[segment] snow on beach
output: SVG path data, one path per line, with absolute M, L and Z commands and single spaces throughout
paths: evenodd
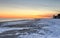
M 39 20 L 35 19 L 38 21 L 33 20 L 33 22 L 31 21 L 27 21 L 30 23 L 32 23 L 30 24 L 34 26 L 33 27 L 29 27 L 28 24 L 25 28 L 25 26 L 18 28 L 20 27 L 2 27 L 4 26 L 8 26 L 7 23 L 6 21 L 6 23 L 2 23 L 1 27 L 0 28 L 0 37 L 3 38 L 4 37 L 9 38 L 7 37 L 14 38 L 60 38 L 60 19 L 41 19 Z M 28 23 L 23 21 L 24 22 L 19 21 L 21 22 L 9 22 L 10 24 L 9 25 L 15 24 L 13 25 L 17 24 L 21 24 L 22 23 L 23 24 Z M 15 35 L 13 34 L 14 32 L 15 34 Z M 11 34 L 10 36 L 8 35 Z M 13 33 L 12 34 L 12 32 L 13 32 Z M 5 34 L 5 35 L 4 36 L 4 34 Z M 16 35 L 16 34 L 17 34 L 18 35 Z M 6 37 L 6 35 L 7 35 L 7 36 Z M 12 36 L 13 35 L 15 36 Z

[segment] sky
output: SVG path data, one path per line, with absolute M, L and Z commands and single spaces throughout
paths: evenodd
M 60 13 L 56 11 L 60 11 L 60 0 L 0 0 L 0 18 L 48 18 L 53 17 L 51 16 L 58 13 Z

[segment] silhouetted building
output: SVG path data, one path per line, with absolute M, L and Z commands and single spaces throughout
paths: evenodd
M 59 13 L 56 17 L 54 14 L 53 18 L 58 19 L 60 19 L 60 15 Z

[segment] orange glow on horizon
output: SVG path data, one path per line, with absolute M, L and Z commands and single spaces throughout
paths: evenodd
M 13 11 L 8 10 L 10 11 L 6 10 L 8 11 L 1 11 L 0 14 L 0 18 L 52 18 L 54 12 L 48 11 L 38 11 L 34 10 L 26 11 L 28 10 L 22 11 L 24 10 L 20 11 L 16 11 L 16 10 L 12 12 Z
M 20 8 L 22 9 L 18 8 L 8 8 L 7 7 L 3 8 L 0 12 L 0 18 L 51 18 L 54 13 L 55 15 L 55 12 L 50 10 L 42 9 L 32 9 L 28 8 L 30 9 L 26 8 L 27 9 Z
M 53 16 L 51 15 L 10 15 L 4 14 L 6 15 L 0 15 L 0 18 L 51 18 Z

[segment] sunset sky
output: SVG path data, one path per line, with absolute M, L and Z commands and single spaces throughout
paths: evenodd
M 53 16 L 51 15 L 58 13 L 54 10 L 60 10 L 60 0 L 0 0 L 0 18 L 46 18 L 50 17 L 49 18 Z

